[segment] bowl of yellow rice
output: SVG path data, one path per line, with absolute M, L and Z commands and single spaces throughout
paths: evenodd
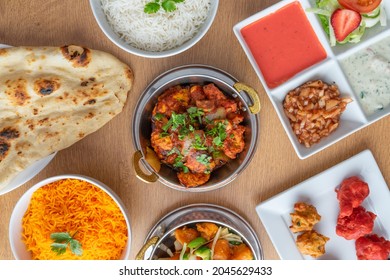
M 126 209 L 123 203 L 113 190 L 95 179 L 79 175 L 60 175 L 43 180 L 32 187 L 21 197 L 15 206 L 10 219 L 9 232 L 10 245 L 15 259 L 20 260 L 124 260 L 129 258 L 131 241 L 130 223 Z

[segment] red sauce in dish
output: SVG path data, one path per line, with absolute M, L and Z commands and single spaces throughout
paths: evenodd
M 286 81 L 301 71 L 328 57 L 309 22 L 303 9 L 299 2 L 293 2 L 241 29 L 241 33 L 261 71 L 264 78 L 269 88 L 274 88 Z

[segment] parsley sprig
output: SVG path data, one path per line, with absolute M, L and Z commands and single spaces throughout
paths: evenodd
M 75 239 L 74 238 L 75 234 L 76 235 L 77 231 L 72 235 L 71 235 L 67 232 L 63 232 L 53 233 L 49 236 L 55 242 L 51 244 L 51 250 L 59 255 L 63 254 L 65 253 L 68 246 L 69 246 L 72 253 L 78 256 L 81 256 L 83 251 L 82 248 L 81 243 Z
M 144 12 L 148 14 L 152 14 L 157 12 L 159 11 L 161 7 L 167 12 L 172 12 L 176 10 L 177 8 L 176 4 L 179 3 L 184 2 L 184 0 L 161 0 L 161 2 L 160 4 L 160 0 L 156 0 L 146 4 L 144 8 Z

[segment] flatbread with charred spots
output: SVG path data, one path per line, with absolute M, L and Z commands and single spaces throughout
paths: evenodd
M 108 53 L 79 46 L 70 45 L 61 47 L 13 47 L 0 50 L 0 189 L 5 187 L 17 174 L 38 160 L 70 146 L 101 127 L 122 111 L 134 81 L 133 73 L 130 67 Z

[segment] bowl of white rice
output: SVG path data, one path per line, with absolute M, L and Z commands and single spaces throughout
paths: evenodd
M 198 42 L 204 36 L 211 26 L 213 22 L 217 12 L 219 0 L 90 0 L 90 4 L 97 23 L 107 37 L 119 47 L 128 52 L 142 57 L 157 58 L 169 57 L 180 53 L 190 48 Z

